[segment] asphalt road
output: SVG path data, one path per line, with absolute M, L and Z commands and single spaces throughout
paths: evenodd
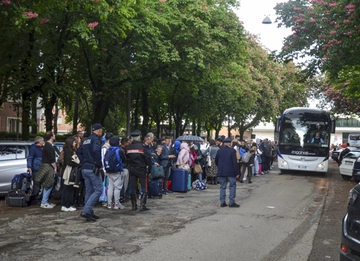
M 329 172 L 325 175 L 308 173 L 280 174 L 275 168 L 268 174 L 253 178 L 253 184 L 237 184 L 237 202 L 242 206 L 238 208 L 219 208 L 219 185 L 209 185 L 206 191 L 191 191 L 185 194 L 177 193 L 165 196 L 161 199 L 150 199 L 148 205 L 152 209 L 144 213 L 132 212 L 129 204 L 125 210 L 109 210 L 100 206 L 96 207 L 95 212 L 102 217 L 98 222 L 92 223 L 83 221 L 79 216 L 80 211 L 72 212 L 60 212 L 60 205 L 51 210 L 41 209 L 37 206 L 22 208 L 9 208 L 0 200 L 0 260 L 5 261 L 28 260 L 41 261 L 62 260 L 75 261 L 90 260 L 156 260 L 225 260 L 266 261 L 339 260 L 339 251 L 341 231 L 341 219 L 345 215 L 348 192 L 356 183 L 342 180 L 335 163 L 331 161 Z

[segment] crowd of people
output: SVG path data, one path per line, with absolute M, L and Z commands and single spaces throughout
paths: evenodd
M 110 209 L 122 209 L 127 208 L 125 202 L 131 201 L 131 207 L 135 212 L 138 208 L 138 199 L 140 212 L 150 210 L 147 206 L 149 176 L 153 165 L 161 166 L 164 171 L 162 194 L 168 194 L 172 193 L 169 183 L 172 168 L 186 169 L 191 175 L 191 183 L 202 182 L 209 185 L 220 185 L 220 207 L 228 206 L 226 202 L 226 187 L 229 182 L 229 207 L 240 207 L 235 201 L 236 183 L 253 182 L 252 177 L 269 173 L 273 163 L 276 159 L 277 144 L 266 139 L 258 143 L 251 141 L 240 140 L 240 135 L 233 138 L 220 137 L 215 140 L 173 141 L 171 137 L 157 139 L 151 131 L 141 139 L 141 132 L 137 130 L 133 131 L 130 136 L 122 139 L 111 133 L 103 134 L 104 128 L 100 123 L 92 124 L 92 132 L 90 136 L 84 139 L 82 131 L 66 139 L 62 151 L 57 159 L 52 145 L 55 140 L 55 136 L 51 131 L 47 132 L 44 138 L 36 137 L 27 159 L 28 172 L 31 172 L 33 180 L 33 201 L 40 203 L 40 207 L 46 209 L 54 208 L 55 204 L 48 202 L 57 177 L 61 176 L 61 211 L 74 211 L 82 207 L 80 216 L 89 221 L 95 221 L 99 218 L 94 212 L 94 206 L 104 194 L 104 186 L 106 182 L 107 193 L 102 205 Z

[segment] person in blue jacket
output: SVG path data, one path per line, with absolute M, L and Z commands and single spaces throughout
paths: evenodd
M 40 183 L 35 181 L 36 175 L 39 170 L 40 166 L 42 162 L 42 155 L 44 143 L 44 138 L 39 136 L 37 136 L 36 138 L 35 136 L 34 144 L 31 145 L 29 150 L 29 154 L 27 158 L 27 171 L 32 175 L 33 185 L 33 196 L 35 200 L 39 196 L 40 188 Z
M 82 174 L 84 178 L 85 184 L 85 205 L 82 212 L 80 216 L 84 218 L 88 221 L 96 221 L 99 217 L 94 214 L 93 207 L 97 203 L 100 196 L 102 192 L 102 177 L 100 171 L 103 167 L 101 156 L 101 148 L 102 146 L 100 138 L 102 135 L 104 127 L 100 123 L 96 123 L 92 125 L 92 133 L 83 143 L 76 153 L 79 158 L 82 165 Z
M 224 147 L 218 150 L 215 159 L 215 163 L 218 168 L 218 172 L 217 174 L 220 184 L 220 206 L 224 207 L 228 206 L 225 201 L 226 199 L 226 191 L 227 183 L 229 183 L 229 208 L 230 207 L 236 208 L 241 206 L 235 203 L 236 191 L 236 178 L 239 178 L 240 173 L 236 156 L 236 152 L 231 146 L 231 138 L 224 139 Z

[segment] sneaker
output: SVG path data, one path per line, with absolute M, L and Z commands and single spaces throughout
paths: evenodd
M 120 203 L 119 204 L 115 204 L 114 209 L 125 209 L 125 206 Z
M 107 208 L 110 209 L 112 209 L 112 204 L 107 204 Z
M 70 209 L 67 211 L 73 212 L 71 211 L 76 211 L 77 209 L 75 207 L 71 206 L 67 209 Z
M 225 203 L 221 203 L 220 207 L 226 207 L 229 206 Z
M 61 209 L 61 211 L 67 212 L 71 210 L 70 209 L 64 206 L 62 206 Z
M 40 207 L 46 209 L 50 209 L 54 208 L 54 205 L 49 203 L 45 203 L 47 204 L 41 204 Z
M 51 207 L 55 207 L 57 205 L 49 202 L 48 201 L 48 205 L 53 206 Z
M 102 205 L 103 207 L 107 207 L 108 206 L 107 202 L 103 202 Z

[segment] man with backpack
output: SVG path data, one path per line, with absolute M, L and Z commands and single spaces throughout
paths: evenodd
M 120 154 L 120 148 L 119 146 L 120 140 L 118 136 L 111 137 L 109 142 L 110 146 L 105 152 L 103 164 L 104 168 L 104 172 L 107 177 L 109 182 L 108 186 L 107 195 L 108 199 L 107 206 L 110 210 L 113 206 L 113 209 L 124 209 L 125 207 L 120 202 L 120 194 L 123 187 L 124 177 L 122 174 L 123 169 L 123 165 Z M 114 197 L 114 202 L 113 200 Z

